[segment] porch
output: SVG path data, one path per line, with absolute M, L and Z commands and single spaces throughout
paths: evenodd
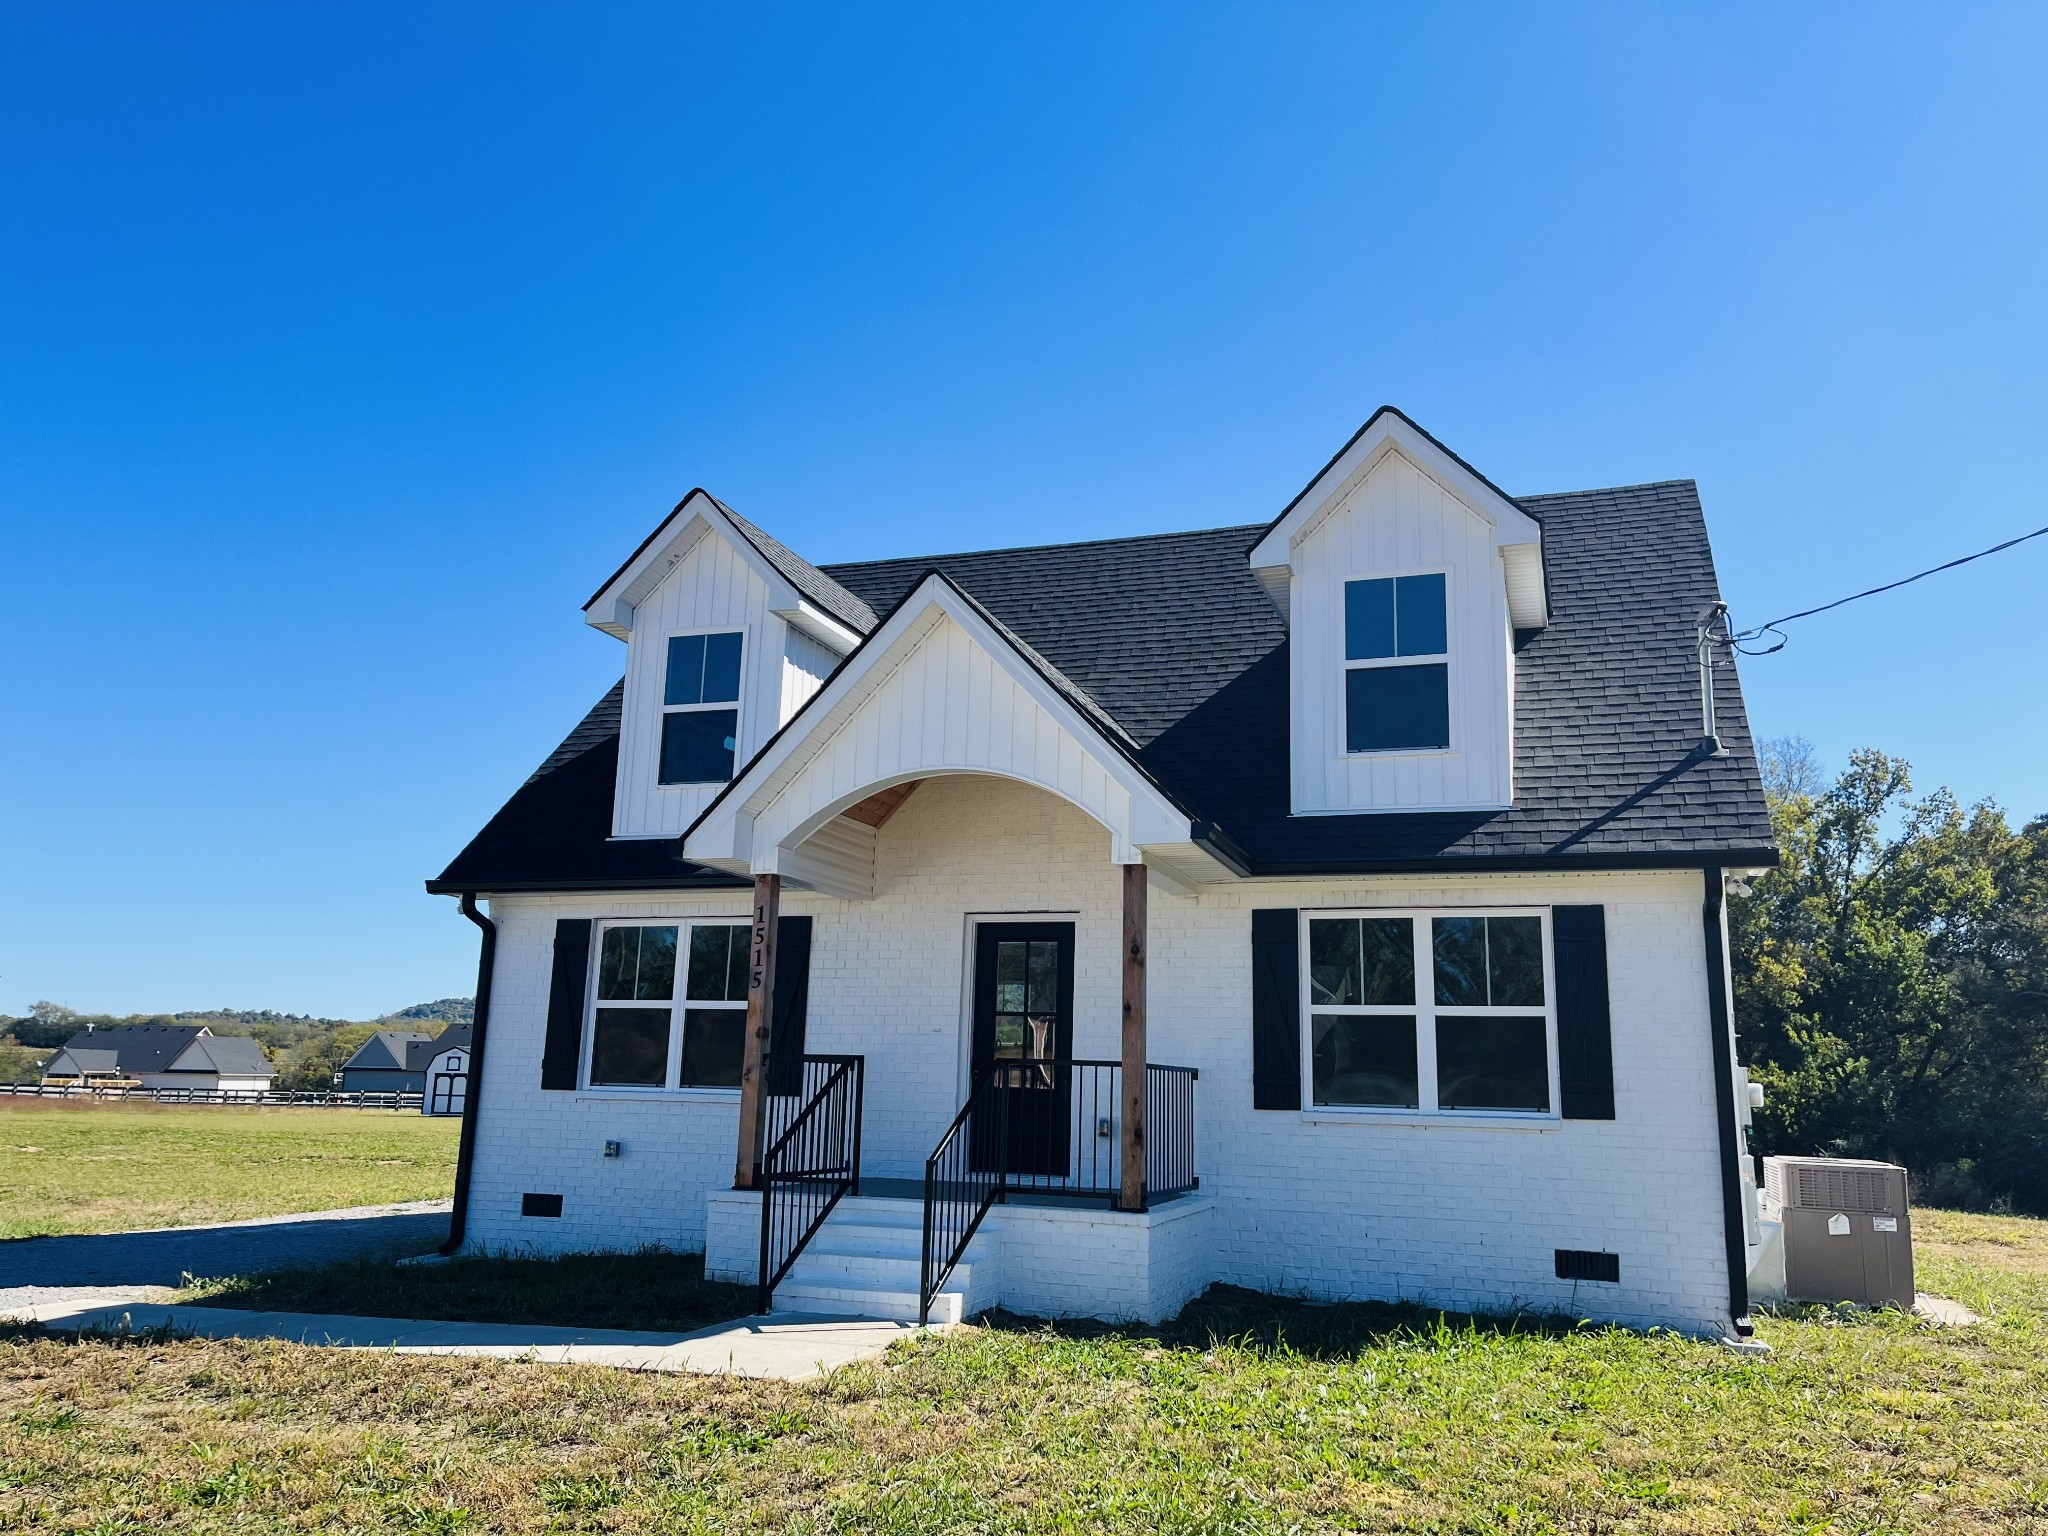
M 1177 1310 L 1200 1248 L 1184 1247 L 1206 1229 L 1194 1157 L 1195 1069 L 1148 1063 L 1141 1091 L 1126 1098 L 1122 1062 L 1000 1058 L 977 1074 L 972 1091 L 924 1163 L 923 1178 L 861 1177 L 861 1148 L 867 1084 L 866 1057 L 807 1055 L 762 1059 L 762 1152 L 745 1187 L 710 1194 L 706 1222 L 708 1275 L 756 1285 L 759 1309 L 951 1322 L 998 1304 L 1017 1310 L 1153 1319 Z M 1126 1137 L 1128 1105 L 1139 1115 L 1136 1138 Z

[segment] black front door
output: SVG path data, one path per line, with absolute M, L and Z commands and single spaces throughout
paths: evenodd
M 973 1024 L 973 1082 L 979 1086 L 993 1071 L 998 1085 L 988 1103 L 990 1119 L 976 1123 L 973 1133 L 974 1164 L 978 1171 L 994 1171 L 999 1149 L 1007 1148 L 1006 1170 L 1013 1174 L 1063 1176 L 1068 1172 L 1074 970 L 1074 926 L 1070 923 L 984 923 L 977 927 Z

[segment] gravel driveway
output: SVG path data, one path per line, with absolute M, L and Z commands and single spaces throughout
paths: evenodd
M 211 1277 L 326 1263 L 364 1255 L 397 1256 L 429 1252 L 448 1237 L 450 1200 L 438 1200 L 280 1216 L 223 1224 L 104 1234 L 57 1236 L 0 1241 L 0 1310 L 88 1291 L 95 1295 L 135 1294 L 144 1288 L 178 1286 L 185 1275 Z

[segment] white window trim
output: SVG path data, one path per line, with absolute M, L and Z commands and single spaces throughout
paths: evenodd
M 579 1097 L 638 1100 L 651 1099 L 737 1103 L 740 1088 L 681 1084 L 680 1079 L 685 1011 L 690 1008 L 719 1009 L 744 1013 L 747 1003 L 687 999 L 687 969 L 691 930 L 697 927 L 748 927 L 746 918 L 653 916 L 598 919 L 596 924 L 585 983 L 585 1004 L 578 1071 Z M 597 1010 L 601 1007 L 620 1007 L 652 1013 L 665 1001 L 669 1014 L 665 1081 L 662 1085 L 598 1084 L 591 1081 L 591 1061 L 594 1050 Z M 600 999 L 596 992 L 605 932 L 615 928 L 669 926 L 678 928 L 675 993 L 667 1000 Z
M 1447 567 L 1429 566 L 1409 569 L 1363 572 L 1343 577 L 1339 585 L 1340 633 L 1338 647 L 1340 662 L 1334 718 L 1338 724 L 1338 760 L 1348 762 L 1363 760 L 1412 759 L 1454 756 L 1458 751 L 1458 713 L 1453 704 L 1456 680 L 1452 649 L 1455 574 Z M 1348 677 L 1349 671 L 1433 664 L 1440 657 L 1445 669 L 1450 743 L 1441 748 L 1388 748 L 1353 751 L 1349 748 Z M 1348 588 L 1353 582 L 1391 580 L 1422 575 L 1442 575 L 1445 582 L 1445 618 L 1446 650 L 1437 654 L 1351 659 L 1346 655 L 1348 640 L 1341 629 L 1348 604 Z
M 707 788 L 720 788 L 738 775 L 746 760 L 742 745 L 746 739 L 747 715 L 747 670 L 755 639 L 751 624 L 724 624 L 667 631 L 662 634 L 657 654 L 660 671 L 655 691 L 660 704 L 654 747 L 655 789 L 662 791 L 700 792 Z M 672 714 L 698 713 L 727 708 L 735 710 L 733 772 L 727 779 L 666 782 L 661 779 L 661 745 L 667 717 Z M 742 651 L 735 699 L 684 705 L 666 704 L 666 677 L 670 641 L 677 638 L 733 634 L 741 636 Z
M 1302 909 L 1298 915 L 1301 1089 L 1303 1117 L 1308 1120 L 1469 1126 L 1538 1127 L 1562 1121 L 1561 1091 L 1551 910 L 1548 906 L 1401 907 Z M 1543 1111 L 1500 1109 L 1447 1109 L 1436 1107 L 1438 1086 L 1434 1028 L 1438 1017 L 1530 1017 L 1540 1012 L 1544 1018 L 1548 1109 Z M 1539 918 L 1544 990 L 1543 1006 L 1477 1006 L 1435 1004 L 1432 919 L 1440 917 L 1532 917 Z M 1415 1016 L 1419 1107 L 1325 1105 L 1314 1102 L 1314 1013 L 1360 1016 Z M 1407 918 L 1413 920 L 1416 990 L 1415 1005 L 1319 1005 L 1312 1002 L 1310 979 L 1310 921 L 1349 918 Z

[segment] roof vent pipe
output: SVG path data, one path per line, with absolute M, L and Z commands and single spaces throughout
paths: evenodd
M 1718 736 L 1713 673 L 1716 647 L 1724 641 L 1724 637 L 1716 634 L 1717 624 L 1725 632 L 1727 608 L 1726 603 L 1714 602 L 1702 610 L 1697 621 L 1696 647 L 1702 707 L 1702 737 L 1699 750 L 1704 756 L 1725 757 L 1729 752 Z

